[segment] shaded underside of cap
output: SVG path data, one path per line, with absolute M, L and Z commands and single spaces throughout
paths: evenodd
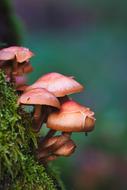
M 34 105 L 32 104 L 39 105 L 47 105 L 52 106 L 58 108 L 60 107 L 60 104 L 58 100 L 53 94 L 49 92 L 45 89 L 35 89 L 28 91 L 21 95 L 21 96 L 18 101 L 19 103 L 23 104 L 27 104 Z
M 43 76 L 39 79 L 32 85 L 27 89 L 40 88 L 45 88 L 49 91 L 53 93 L 56 97 L 63 97 L 63 96 L 75 93 L 80 92 L 83 90 L 83 86 L 76 81 L 71 77 L 68 77 L 58 73 L 51 73 L 47 74 Z

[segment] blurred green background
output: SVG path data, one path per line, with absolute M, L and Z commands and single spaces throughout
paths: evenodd
M 108 0 L 104 1 L 100 0 L 61 0 L 57 1 L 53 0 L 13 0 L 14 10 L 19 18 L 19 22 L 22 23 L 22 44 L 35 52 L 35 56 L 32 60 L 32 64 L 34 68 L 34 72 L 28 76 L 29 84 L 33 83 L 37 78 L 48 72 L 59 72 L 68 75 L 73 75 L 81 83 L 85 85 L 85 90 L 83 93 L 74 95 L 73 98 L 94 110 L 96 117 L 96 129 L 86 137 L 83 133 L 77 134 L 73 134 L 73 138 L 77 145 L 76 151 L 70 158 L 61 158 L 53 163 L 60 167 L 63 179 L 67 190 L 115 190 L 127 190 L 127 182 L 126 178 L 127 174 L 127 116 L 126 108 L 127 86 L 127 12 L 127 2 L 124 0 L 118 1 Z

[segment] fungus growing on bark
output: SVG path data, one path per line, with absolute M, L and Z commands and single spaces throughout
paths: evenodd
M 43 109 L 44 107 L 44 105 L 49 106 L 55 107 L 56 108 L 60 108 L 60 104 L 58 100 L 53 94 L 49 92 L 45 89 L 38 89 L 40 88 L 36 89 L 38 88 L 25 92 L 19 97 L 18 102 L 18 103 L 26 105 L 33 105 L 35 106 L 33 118 L 34 118 L 34 120 L 33 127 L 35 123 L 35 125 L 34 130 L 37 131 L 39 130 L 42 124 L 45 117 L 45 113 Z M 44 113 L 42 114 L 42 109 Z M 42 119 L 41 117 L 42 116 Z
M 47 134 L 42 140 L 38 139 L 38 149 L 36 150 L 37 158 L 40 162 L 47 162 L 55 159 L 61 156 L 67 156 L 71 155 L 74 151 L 76 147 L 75 143 L 70 138 L 72 132 L 89 132 L 93 130 L 95 122 L 94 113 L 90 110 L 91 109 L 81 105 L 68 97 L 68 95 L 75 93 L 81 92 L 84 87 L 79 83 L 71 76 L 66 76 L 59 73 L 54 72 L 46 74 L 39 78 L 34 84 L 30 86 L 26 85 L 26 79 L 25 74 L 34 71 L 28 60 L 34 55 L 29 49 L 22 47 L 12 46 L 14 47 L 5 48 L 0 51 L 0 68 L 2 68 L 6 74 L 8 81 L 15 82 L 15 85 L 17 92 L 20 96 L 18 100 L 18 104 L 29 105 L 34 106 L 32 126 L 34 132 L 38 132 L 42 126 L 43 122 L 46 122 L 48 128 L 51 128 Z M 52 137 L 56 131 L 61 131 L 61 135 Z M 23 93 L 21 96 L 22 91 Z
M 62 155 L 68 155 L 72 152 L 74 151 L 75 147 L 73 142 L 70 138 L 72 132 L 89 132 L 93 130 L 95 122 L 94 113 L 88 108 L 84 106 L 83 106 L 76 102 L 72 100 L 69 100 L 63 103 L 62 104 L 60 110 L 52 113 L 49 116 L 47 122 L 47 127 L 51 129 L 50 132 L 55 131 L 61 131 L 62 135 L 61 136 L 51 137 L 54 133 L 45 137 L 43 141 L 41 142 L 38 151 L 39 160 L 40 158 L 43 160 L 47 160 L 48 157 L 51 156 L 50 154 L 58 156 L 61 154 Z M 56 159 L 56 157 L 53 158 Z

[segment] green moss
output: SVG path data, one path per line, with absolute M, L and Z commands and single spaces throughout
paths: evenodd
M 57 187 L 55 179 L 54 181 L 54 176 L 50 175 L 43 166 L 38 164 L 33 155 L 33 151 L 37 145 L 36 138 L 34 134 L 30 129 L 31 123 L 31 119 L 30 115 L 17 106 L 17 96 L 15 92 L 11 86 L 5 80 L 4 74 L 0 71 L 0 189 L 3 190 L 42 190 L 51 190 L 62 189 Z

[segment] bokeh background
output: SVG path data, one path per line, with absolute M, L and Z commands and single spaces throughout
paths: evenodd
M 53 0 L 12 0 L 13 10 L 18 17 L 18 21 L 21 26 L 20 31 L 22 35 L 22 45 L 30 48 L 36 55 L 32 60 L 32 64 L 34 68 L 34 72 L 28 78 L 29 84 L 33 83 L 37 78 L 48 72 L 59 72 L 68 75 L 75 76 L 78 81 L 86 86 L 83 93 L 74 95 L 73 98 L 94 110 L 96 117 L 96 129 L 86 137 L 84 133 L 79 133 L 73 134 L 73 138 L 77 145 L 77 150 L 70 158 L 59 158 L 54 164 L 60 167 L 62 178 L 68 190 L 127 190 L 127 113 L 126 111 L 127 103 L 126 99 L 127 95 L 127 12 L 127 1 L 123 0 L 119 1 L 109 0 L 61 0 L 57 1 Z

